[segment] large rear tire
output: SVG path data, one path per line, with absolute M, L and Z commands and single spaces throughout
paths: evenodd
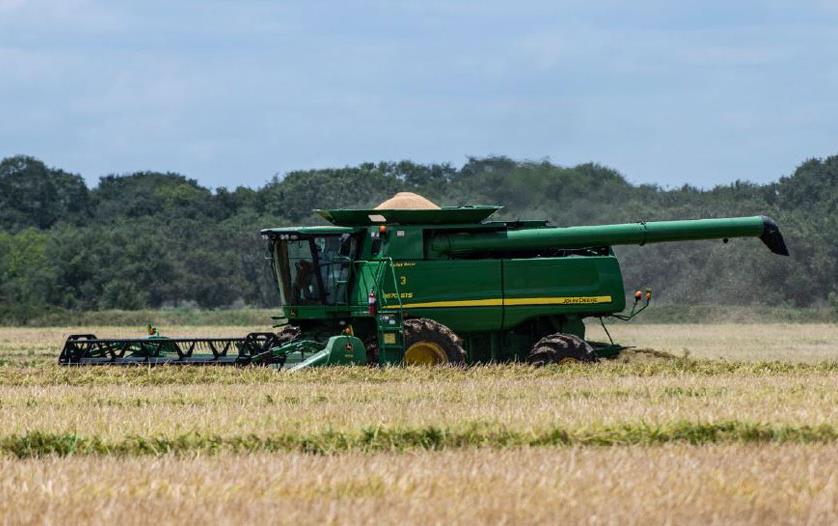
M 404 346 L 405 350 L 404 361 L 406 365 L 437 365 L 450 364 L 457 365 L 464 364 L 466 359 L 466 353 L 458 336 L 446 326 L 430 319 L 421 318 L 404 320 Z
M 531 350 L 527 360 L 532 365 L 541 366 L 553 363 L 597 362 L 598 358 L 593 348 L 587 342 L 575 335 L 556 333 L 547 336 L 538 341 Z

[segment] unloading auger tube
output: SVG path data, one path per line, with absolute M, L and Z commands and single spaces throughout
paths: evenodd
M 644 245 L 650 243 L 696 240 L 727 239 L 741 237 L 758 237 L 773 253 L 788 256 L 789 252 L 777 225 L 773 220 L 765 216 L 749 217 L 646 222 L 592 226 L 557 227 L 499 231 L 495 232 L 472 232 L 437 235 L 431 242 L 431 250 L 442 255 L 460 255 L 494 250 L 515 251 L 537 250 L 544 248 L 560 248 L 575 249 L 600 246 L 623 245 Z

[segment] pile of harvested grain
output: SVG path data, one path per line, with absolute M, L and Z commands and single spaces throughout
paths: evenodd
M 380 210 L 391 209 L 439 209 L 439 206 L 427 199 L 417 194 L 410 192 L 400 192 L 391 198 L 379 204 L 374 208 Z

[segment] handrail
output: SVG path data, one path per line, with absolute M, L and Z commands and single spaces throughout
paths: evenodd
M 398 301 L 398 307 L 400 311 L 403 310 L 403 305 L 401 299 L 401 295 L 398 284 L 395 274 L 393 262 L 392 257 L 388 257 L 385 261 L 387 262 L 393 282 L 395 295 Z M 386 295 L 383 297 L 386 304 Z

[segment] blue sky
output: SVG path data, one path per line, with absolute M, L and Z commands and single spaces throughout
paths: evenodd
M 462 164 L 468 156 L 505 155 L 520 159 L 549 159 L 564 166 L 592 160 L 616 168 L 632 182 L 674 186 L 686 183 L 706 187 L 739 179 L 764 182 L 789 174 L 803 159 L 838 154 L 838 1 L 528 1 L 216 1 L 172 1 L 0 0 L 0 156 L 24 153 L 85 176 L 91 184 L 104 174 L 148 170 L 176 170 L 211 186 L 258 185 L 289 170 L 401 159 Z

